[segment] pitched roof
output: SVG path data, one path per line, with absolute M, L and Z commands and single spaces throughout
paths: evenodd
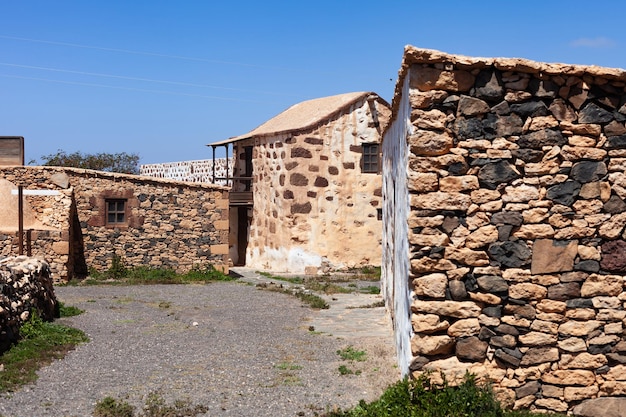
M 273 135 L 304 130 L 318 125 L 340 111 L 358 101 L 367 98 L 371 95 L 384 102 L 385 101 L 376 94 L 371 92 L 353 92 L 304 101 L 294 105 L 251 131 L 245 134 L 237 136 L 218 142 L 210 143 L 209 145 L 222 145 L 257 136 Z

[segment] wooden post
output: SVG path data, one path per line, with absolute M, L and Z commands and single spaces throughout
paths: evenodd
M 23 239 L 24 226 L 23 221 L 23 214 L 24 216 L 23 209 L 23 186 L 19 185 L 18 188 L 18 254 L 23 255 L 24 244 Z
M 27 229 L 26 232 L 26 253 L 28 257 L 32 256 L 32 229 Z

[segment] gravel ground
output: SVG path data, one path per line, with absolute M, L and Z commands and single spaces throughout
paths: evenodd
M 353 406 L 361 399 L 372 400 L 398 378 L 391 346 L 373 337 L 349 340 L 309 331 L 309 325 L 317 312 L 304 306 L 294 297 L 279 293 L 259 290 L 253 286 L 232 282 L 203 285 L 189 285 L 60 287 L 56 289 L 57 297 L 66 304 L 82 308 L 86 312 L 78 316 L 62 319 L 64 323 L 85 331 L 91 340 L 40 371 L 38 381 L 14 393 L 0 396 L 0 414 L 5 417 L 52 416 L 91 416 L 95 403 L 107 396 L 123 399 L 140 408 L 149 392 L 157 392 L 170 402 L 180 399 L 207 406 L 209 416 L 311 416 L 337 407 L 346 408 Z M 368 360 L 354 363 L 342 361 L 336 351 L 349 345 L 368 351 Z M 359 375 L 340 375 L 338 368 L 342 365 L 363 372 Z

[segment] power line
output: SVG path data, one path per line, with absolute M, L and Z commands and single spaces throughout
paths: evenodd
M 234 65 L 246 67 L 270 69 L 294 72 L 303 70 L 293 68 L 266 66 L 239 62 L 218 60 L 212 60 L 210 59 L 167 54 L 139 51 L 117 48 L 103 47 L 64 42 L 53 41 L 2 35 L 0 35 L 0 39 L 14 40 L 27 42 L 38 43 L 62 46 L 86 49 L 89 49 L 121 53 L 137 55 L 150 56 L 164 58 L 191 61 L 202 62 L 226 65 Z M 331 72 L 319 72 L 328 74 Z
M 175 95 L 192 97 L 230 101 L 257 103 L 262 103 L 266 104 L 271 102 L 266 101 L 232 98 L 216 96 L 201 95 L 188 93 L 158 90 L 144 89 L 129 87 L 114 86 L 102 84 L 77 82 L 73 81 L 57 80 L 44 78 L 32 77 L 4 74 L 0 74 L 0 77 L 21 79 L 56 83 L 74 85 L 86 86 L 104 88 L 151 93 L 160 94 Z
M 55 72 L 74 74 L 118 79 L 166 84 L 184 86 L 203 88 L 216 89 L 249 93 L 297 97 L 296 95 L 271 92 L 270 91 L 252 90 L 201 84 L 173 81 L 117 75 L 100 73 L 96 73 L 72 70 L 26 65 L 7 63 L 0 62 L 0 66 L 4 66 L 27 69 L 41 70 Z

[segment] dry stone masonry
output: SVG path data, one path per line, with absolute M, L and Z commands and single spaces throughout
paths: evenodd
M 204 267 L 210 265 L 223 270 L 228 270 L 228 188 L 219 185 L 185 182 L 71 168 L 51 167 L 0 167 L 0 197 L 6 202 L 5 210 L 0 216 L 0 253 L 4 255 L 17 254 L 17 196 L 11 194 L 11 190 L 22 184 L 25 191 L 42 190 L 53 192 L 53 195 L 24 195 L 25 230 L 30 230 L 28 237 L 32 254 L 47 259 L 55 281 L 62 281 L 87 275 L 89 268 L 102 271 L 110 267 L 115 256 L 120 257 L 127 266 L 142 266 L 173 269 L 179 272 L 185 272 L 196 266 Z M 121 224 L 107 224 L 106 205 L 107 200 L 124 201 L 125 221 Z
M 44 320 L 53 320 L 58 309 L 58 303 L 54 293 L 50 270 L 47 263 L 39 259 L 22 256 L 18 257 L 9 257 L 0 260 L 0 353 L 4 352 L 18 339 L 20 327 L 35 313 Z
M 397 325 L 399 346 L 405 345 L 403 371 L 416 375 L 427 370 L 443 371 L 452 377 L 462 376 L 466 370 L 492 380 L 501 398 L 514 407 L 563 412 L 590 398 L 626 395 L 625 279 L 626 265 L 626 74 L 623 70 L 532 62 L 527 60 L 472 58 L 407 47 L 393 105 L 395 119 L 384 139 L 385 163 L 397 158 L 408 173 L 404 191 L 394 179 L 385 178 L 386 211 L 383 270 L 387 298 L 395 309 L 396 322 L 403 313 L 411 317 L 410 329 Z M 393 206 L 394 194 L 407 193 L 409 211 Z M 403 312 L 397 298 L 409 297 L 410 312 Z M 409 258 L 401 252 L 402 240 L 408 242 Z M 404 262 L 409 275 L 400 276 Z

